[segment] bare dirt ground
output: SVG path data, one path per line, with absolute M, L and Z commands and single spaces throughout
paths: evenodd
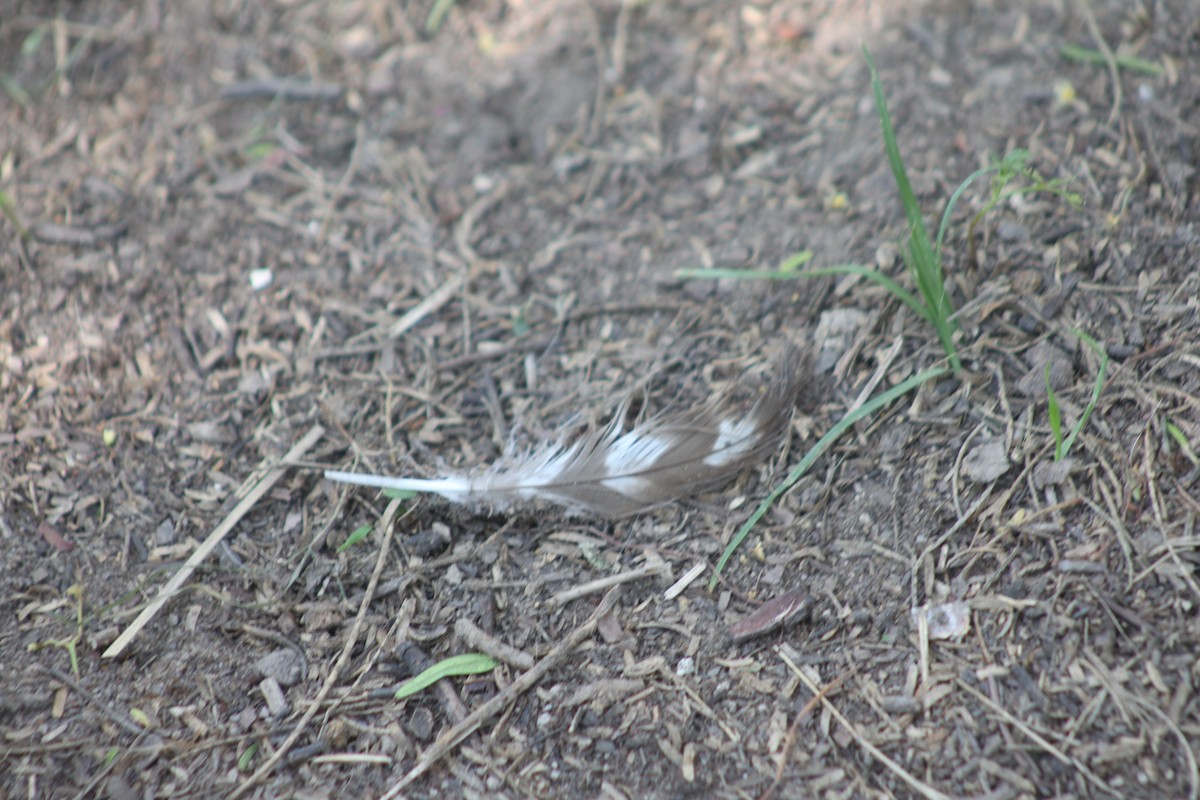
M 5 1 L 0 4 L 0 522 L 0 798 L 489 796 L 524 797 L 1197 797 L 1200 574 L 1200 305 L 1200 6 L 1190 0 L 1067 2 L 461 2 L 427 35 L 428 3 Z M 569 422 L 603 421 L 631 391 L 653 409 L 690 404 L 762 380 L 790 344 L 814 353 L 814 375 L 779 454 L 721 490 L 616 523 L 539 511 L 487 517 L 430 498 L 403 502 L 322 480 L 320 466 L 420 475 L 484 464 Z M 1082 207 L 1043 194 L 1000 204 L 980 225 L 972 254 L 966 223 L 987 201 L 984 182 L 965 193 L 946 242 L 947 287 L 959 313 L 963 376 L 929 383 L 851 429 L 762 520 L 708 592 L 719 553 L 758 502 L 848 409 L 943 359 L 933 330 L 885 291 L 864 279 L 682 281 L 680 267 L 771 268 L 807 248 L 815 265 L 873 264 L 911 285 L 897 253 L 907 230 L 880 140 L 861 43 L 877 59 L 914 185 L 931 220 L 966 175 L 1017 147 L 1045 177 L 1068 179 Z M 101 656 L 240 501 L 238 524 L 117 657 Z M 1045 366 L 1069 427 L 1084 412 L 1102 364 L 1071 330 L 1099 339 L 1110 358 L 1099 402 L 1063 467 L 1054 465 Z M 503 656 L 501 666 L 396 701 L 394 687 L 431 662 L 479 650 Z M 789 599 L 804 607 L 775 630 L 735 641 L 731 626 Z M 964 611 L 969 628 L 945 639 L 911 611 L 933 603 Z M 1065 59 L 1062 45 L 1098 48 L 1101 38 L 1116 56 L 1139 56 L 1159 69 Z M 351 531 L 370 523 L 367 540 L 342 549 Z M 676 595 L 666 591 L 697 565 L 701 572 Z

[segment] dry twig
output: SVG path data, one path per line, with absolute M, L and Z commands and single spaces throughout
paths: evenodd
M 1074 768 L 1092 784 L 1108 794 L 1114 794 L 1114 792 L 1103 779 L 1097 775 L 1078 759 L 1069 755 L 1054 745 L 1004 708 L 962 679 L 957 679 L 957 684 L 978 700 L 989 708 L 1059 761 Z
M 803 670 L 793 667 L 793 672 L 809 689 L 858 744 L 861 748 L 899 777 L 915 791 L 928 800 L 950 800 L 950 796 L 921 781 L 903 768 L 900 764 L 885 754 L 868 740 L 833 704 L 825 695 L 827 690 L 817 686 Z
M 242 499 L 216 527 L 165 585 L 154 599 L 103 653 L 104 659 L 118 656 L 186 582 L 197 568 L 223 540 L 237 524 L 282 477 L 290 464 L 302 458 L 307 452 L 324 435 L 324 428 L 317 424 L 296 444 L 271 471 L 249 490 Z
M 36 666 L 62 684 L 69 687 L 86 700 L 90 702 L 110 720 L 123 730 L 135 736 L 141 735 L 146 732 L 128 717 L 118 712 L 105 703 L 97 696 L 68 674 L 57 668 L 38 662 Z

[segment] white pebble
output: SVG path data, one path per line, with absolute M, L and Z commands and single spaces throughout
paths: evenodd
M 251 287 L 256 291 L 260 291 L 271 285 L 273 281 L 273 271 L 266 268 L 252 270 L 249 275 Z

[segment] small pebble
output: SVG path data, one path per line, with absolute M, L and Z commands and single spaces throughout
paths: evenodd
M 290 687 L 296 685 L 302 678 L 302 660 L 297 652 L 289 648 L 280 648 L 258 659 L 255 663 L 255 667 L 263 677 L 275 680 L 283 687 Z
M 432 714 L 429 709 L 422 707 L 415 710 L 409 720 L 407 727 L 409 732 L 417 739 L 421 741 L 428 741 L 432 738 L 433 732 L 433 719 Z
M 255 269 L 250 272 L 249 277 L 250 284 L 253 290 L 260 291 L 271 285 L 273 281 L 273 272 L 269 269 Z
M 163 520 L 156 529 L 154 535 L 155 545 L 161 547 L 169 546 L 175 543 L 176 539 L 176 530 L 174 522 L 169 518 Z
M 495 188 L 496 183 L 495 179 L 485 173 L 477 173 L 472 180 L 472 188 L 479 194 L 486 194 Z
M 290 706 L 280 684 L 273 678 L 267 677 L 260 682 L 259 688 L 265 700 L 271 716 L 277 719 L 286 716 L 290 711 Z
M 1002 219 L 997 224 L 996 231 L 999 238 L 1004 241 L 1016 242 L 1028 240 L 1029 236 L 1027 228 L 1019 222 L 1008 219 Z

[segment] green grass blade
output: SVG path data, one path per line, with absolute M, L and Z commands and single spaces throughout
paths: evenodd
M 394 693 L 397 700 L 413 695 L 444 678 L 449 677 L 489 672 L 497 666 L 498 662 L 490 656 L 478 653 L 470 653 L 449 657 L 429 667 L 402 684 Z
M 241 773 L 246 773 L 250 771 L 253 762 L 258 752 L 259 746 L 257 743 L 252 743 L 241 753 L 237 761 L 237 770 Z
M 21 57 L 27 59 L 35 56 L 49 30 L 49 25 L 37 25 L 29 34 L 22 43 L 20 47 L 20 51 Z
M 1071 332 L 1082 340 L 1102 361 L 1099 369 L 1090 400 L 1083 413 L 1063 443 L 1062 452 L 1064 456 L 1069 452 L 1073 443 L 1087 422 L 1097 404 L 1103 390 L 1109 358 L 1105 349 L 1094 339 L 1083 331 L 1075 329 Z
M 953 319 L 954 311 L 945 293 L 940 267 L 933 264 L 936 260 L 928 240 L 913 235 L 910 239 L 910 249 L 905 255 L 909 268 L 916 280 L 921 294 L 925 301 L 924 305 L 928 313 L 923 316 L 933 325 L 953 371 L 957 373 L 963 368 L 954 341 L 956 325 Z
M 456 0 L 435 0 L 435 1 L 427 17 L 425 27 L 425 34 L 431 36 L 439 30 L 446 16 L 455 4 Z
M 779 266 L 779 271 L 786 273 L 796 272 L 802 266 L 812 260 L 814 256 L 812 251 L 806 249 L 790 256 Z
M 719 577 L 733 555 L 754 527 L 781 496 L 791 488 L 846 430 L 859 420 L 875 412 L 924 383 L 948 373 L 946 368 L 934 368 L 913 376 L 843 416 L 824 436 L 807 451 L 801 460 L 759 505 L 730 541 L 719 559 L 713 576 L 709 583 L 709 590 L 715 588 Z
M 21 239 L 26 241 L 30 239 L 30 235 L 27 229 L 23 226 L 17 213 L 16 204 L 12 196 L 0 190 L 0 213 L 13 225 Z
M 361 542 L 368 536 L 373 526 L 370 523 L 362 525 L 355 529 L 337 549 L 339 554 Z M 386 497 L 399 500 L 408 500 L 416 496 L 417 492 L 409 490 L 393 489 L 386 489 L 382 491 Z
M 920 294 L 929 313 L 928 318 L 935 329 L 953 370 L 957 373 L 962 367 L 953 338 L 956 328 L 953 318 L 954 311 L 945 292 L 941 261 L 932 244 L 900 153 L 879 74 L 869 51 L 865 46 L 863 50 L 868 65 L 886 153 L 901 199 L 910 232 L 906 262 L 916 281 Z
M 32 99 L 30 95 L 17 80 L 6 73 L 0 73 L 0 86 L 15 102 L 28 109 L 32 104 Z
M 1200 466 L 1200 457 L 1196 453 L 1183 430 L 1168 418 L 1164 418 L 1164 427 L 1166 432 L 1175 442 L 1177 446 L 1183 454 L 1193 465 Z
M 906 172 L 898 146 L 880 79 L 874 62 L 868 50 L 864 46 L 864 52 L 872 79 L 872 85 L 877 109 L 880 119 L 886 154 L 898 188 L 906 217 L 915 239 L 922 239 L 928 245 L 929 237 L 917 201 Z
M 1060 54 L 1067 59 L 1083 63 L 1094 64 L 1106 64 L 1107 60 L 1104 54 L 1099 50 L 1068 44 L 1060 46 Z M 1162 67 L 1153 62 L 1133 56 L 1114 54 L 1114 62 L 1120 68 L 1157 76 L 1162 74 Z
M 940 258 L 945 234 L 949 224 L 953 210 L 960 197 L 975 180 L 999 169 L 999 164 L 994 164 L 975 171 L 962 182 L 951 196 L 948 201 L 939 226 L 935 246 L 936 255 Z
M 725 279 L 748 280 L 792 280 L 798 278 L 815 276 L 813 271 L 785 271 L 781 269 L 738 269 L 716 268 L 684 268 L 674 271 L 674 277 L 681 279 Z
M 1048 418 L 1055 442 L 1054 461 L 1060 461 L 1064 455 L 1061 422 L 1061 409 L 1051 384 L 1050 376 L 1051 366 L 1049 360 L 1044 367 L 1044 381 L 1047 394 L 1048 410 L 1047 408 Z
M 813 257 L 813 251 L 804 250 L 788 257 L 777 269 L 768 270 L 706 268 L 688 268 L 676 270 L 674 276 L 680 279 L 722 279 L 726 278 L 779 280 L 803 277 L 806 273 L 799 271 L 799 267 L 809 262 Z

